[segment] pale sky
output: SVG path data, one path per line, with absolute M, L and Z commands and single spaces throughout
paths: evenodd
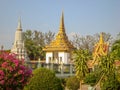
M 0 0 L 0 46 L 3 45 L 4 45 L 4 49 L 10 49 L 12 46 L 13 41 L 14 43 L 14 35 L 17 27 L 18 19 L 20 16 L 21 18 L 23 31 L 26 31 L 27 29 L 36 30 L 44 32 L 48 32 L 49 30 L 56 33 L 58 32 L 60 19 L 62 11 L 63 9 L 64 13 L 64 17 L 66 32 L 67 34 L 76 33 L 77 33 L 83 36 L 86 35 L 92 35 L 97 33 L 104 32 L 112 34 L 114 36 L 116 36 L 120 31 L 120 0 Z

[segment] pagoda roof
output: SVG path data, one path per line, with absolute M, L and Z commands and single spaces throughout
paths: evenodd
M 92 53 L 99 54 L 98 56 L 100 56 L 107 55 L 108 51 L 109 43 L 106 43 L 103 38 L 103 33 L 101 33 L 100 36 L 99 42 L 95 44 L 94 50 L 96 51 Z
M 74 49 L 73 45 L 69 42 L 68 38 L 65 32 L 64 21 L 64 17 L 63 12 L 61 17 L 59 30 L 54 40 L 48 45 L 43 48 L 44 51 L 70 51 Z
M 98 61 L 98 57 L 99 59 L 102 55 L 103 56 L 107 55 L 109 47 L 109 43 L 106 43 L 103 38 L 103 33 L 101 33 L 100 36 L 99 42 L 95 44 L 93 54 L 93 60 L 92 64 L 95 64 L 96 63 L 97 65 Z

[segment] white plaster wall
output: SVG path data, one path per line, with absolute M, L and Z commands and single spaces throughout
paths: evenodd
M 65 64 L 69 64 L 69 58 L 70 54 L 66 52 L 65 51 L 64 56 Z
M 46 63 L 50 63 L 49 58 L 50 56 L 52 60 L 53 55 L 52 52 L 46 52 Z
M 70 54 L 66 52 L 59 52 L 59 58 L 62 57 L 62 62 L 66 64 L 69 64 L 69 58 Z
M 67 55 L 66 54 L 67 58 L 67 64 L 71 63 L 70 62 L 70 53 L 66 53 Z
M 68 56 L 66 52 L 64 54 L 64 61 L 65 59 L 64 63 L 67 64 L 68 62 Z
M 62 57 L 62 61 L 64 64 L 64 52 L 59 52 L 58 55 L 60 60 L 60 57 Z

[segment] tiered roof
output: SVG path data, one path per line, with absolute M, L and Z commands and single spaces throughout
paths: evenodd
M 102 56 L 103 56 L 107 55 L 109 47 L 109 44 L 104 41 L 103 37 L 103 33 L 101 33 L 100 36 L 99 42 L 95 44 L 93 54 L 93 62 L 91 63 L 95 64 L 93 63 L 98 63 L 98 59 Z
M 65 32 L 64 21 L 64 16 L 62 12 L 61 20 L 60 21 L 60 25 L 58 34 L 56 36 L 55 40 L 52 41 L 49 45 L 45 46 L 43 50 L 46 51 L 70 51 L 74 49 L 73 45 L 69 42 L 68 38 Z

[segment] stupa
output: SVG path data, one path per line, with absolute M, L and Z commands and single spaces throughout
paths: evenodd
M 22 29 L 21 21 L 19 18 L 17 29 L 15 33 L 15 39 L 13 45 L 11 49 L 11 53 L 17 54 L 16 55 L 19 60 L 25 59 L 23 60 L 27 61 L 28 59 L 26 51 L 24 44 L 23 34 Z
M 71 59 L 71 53 L 74 48 L 73 46 L 69 41 L 65 31 L 64 20 L 64 15 L 62 11 L 62 16 L 61 17 L 59 30 L 54 40 L 48 45 L 43 48 L 43 49 L 46 53 L 46 63 L 60 63 L 69 64 Z

